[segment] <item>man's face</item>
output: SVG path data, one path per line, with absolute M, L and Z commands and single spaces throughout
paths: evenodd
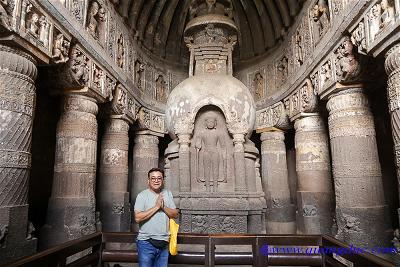
M 154 191 L 158 191 L 162 188 L 163 184 L 164 177 L 163 177 L 162 173 L 158 171 L 154 171 L 149 174 L 148 182 L 149 186 L 150 189 Z

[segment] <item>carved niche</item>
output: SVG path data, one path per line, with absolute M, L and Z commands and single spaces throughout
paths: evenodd
M 253 88 L 254 96 L 256 101 L 261 99 L 264 98 L 265 94 L 265 80 L 264 78 L 259 71 L 255 73 L 253 80 Z
M 321 39 L 325 34 L 328 30 L 330 26 L 330 16 L 328 2 L 327 0 L 318 0 L 314 2 L 310 11 L 310 15 L 313 35 L 314 45 L 318 44 Z
M 125 64 L 125 54 L 124 39 L 122 34 L 121 33 L 117 41 L 117 45 L 116 60 L 117 64 L 120 68 L 124 68 Z
M 207 106 L 200 111 L 196 118 L 193 135 L 190 147 L 191 159 L 191 169 L 192 191 L 200 191 L 213 192 L 233 190 L 234 173 L 233 148 L 233 142 L 228 133 L 225 117 L 220 110 L 211 106 Z
M 134 69 L 134 80 L 136 85 L 140 91 L 143 91 L 143 73 L 145 69 L 144 65 L 140 60 L 136 60 L 135 62 Z
M 160 74 L 157 78 L 156 81 L 155 99 L 158 101 L 163 102 L 167 101 L 166 100 L 166 96 L 167 84 L 165 80 L 164 81 L 164 76 Z
M 285 56 L 283 56 L 277 63 L 276 67 L 277 73 L 277 77 L 276 79 L 278 87 L 280 85 L 281 85 L 285 82 L 287 78 L 289 73 L 288 69 L 289 67 L 288 62 L 289 64 L 288 58 Z
M 106 12 L 104 8 L 101 4 L 100 1 L 90 1 L 87 15 L 86 24 L 86 28 L 87 30 L 93 38 L 100 41 L 100 43 L 103 43 L 105 35 L 105 30 Z

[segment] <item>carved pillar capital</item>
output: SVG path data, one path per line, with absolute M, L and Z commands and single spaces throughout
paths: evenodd
M 262 142 L 265 141 L 269 140 L 284 141 L 285 137 L 284 138 L 284 133 L 283 131 L 278 129 L 273 129 L 275 130 L 266 131 L 262 132 L 260 138 Z
M 390 75 L 395 71 L 399 71 L 400 67 L 400 43 L 397 43 L 386 52 L 385 57 L 385 69 L 387 74 Z
M 308 131 L 316 130 L 320 130 L 324 128 L 326 126 L 325 125 L 322 118 L 321 118 L 319 113 L 307 113 L 302 116 L 302 117 L 297 119 L 294 124 L 294 129 L 295 127 L 296 132 L 303 131 L 306 129 Z
M 283 130 L 288 129 L 291 127 L 290 123 L 284 103 L 280 101 L 265 109 L 257 111 L 256 118 L 256 132 L 262 132 L 268 130 L 272 128 L 278 128 Z

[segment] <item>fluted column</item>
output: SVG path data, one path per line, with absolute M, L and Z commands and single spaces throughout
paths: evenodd
M 292 234 L 296 233 L 295 208 L 291 201 L 288 179 L 288 175 L 286 157 L 286 150 L 284 140 L 284 132 L 277 129 L 274 131 L 261 132 L 261 139 L 262 143 L 261 147 L 262 163 L 262 178 L 266 201 L 267 202 L 266 223 L 267 234 Z
M 29 55 L 19 50 L 0 45 L 0 265 L 5 264 L 20 257 L 35 253 L 36 247 L 36 238 L 27 238 L 28 220 L 28 189 L 31 161 L 32 128 L 35 105 L 35 81 L 37 74 L 36 61 Z
M 182 134 L 178 134 L 179 152 L 179 188 L 180 192 L 190 192 L 191 188 L 190 173 L 190 154 L 189 147 L 191 134 L 183 133 Z
M 105 128 L 105 133 L 103 137 L 101 148 L 101 156 L 99 172 L 98 201 L 103 231 L 130 231 L 130 210 L 128 186 L 128 160 L 129 138 L 128 133 L 129 125 L 126 120 L 116 117 L 110 117 L 106 123 Z
M 147 183 L 148 179 L 147 174 L 151 168 L 158 167 L 159 159 L 159 151 L 158 146 L 159 140 L 157 136 L 151 134 L 146 131 L 140 131 L 136 133 L 134 142 L 135 142 L 133 150 L 133 172 L 131 192 L 131 204 L 133 205 L 135 201 L 137 195 L 143 190 L 147 188 Z
M 48 247 L 95 232 L 95 192 L 96 170 L 97 140 L 97 135 L 98 129 L 96 115 L 98 111 L 98 106 L 94 99 L 79 95 L 69 94 L 63 97 L 62 104 L 62 113 L 57 126 L 55 161 L 52 194 L 49 202 L 46 223 L 42 230 L 41 243 L 43 247 Z
M 296 168 L 298 180 L 297 201 L 298 210 L 297 227 L 299 234 L 331 234 L 331 228 L 333 223 L 334 205 L 334 196 L 332 186 L 329 149 L 329 141 L 323 120 L 318 113 L 304 113 L 301 117 L 296 120 L 294 126 L 296 131 L 295 136 L 296 162 Z
M 367 98 L 360 87 L 349 85 L 346 89 L 330 97 L 327 104 L 329 115 L 328 119 L 332 158 L 332 168 L 335 187 L 336 203 L 336 217 L 338 228 L 338 238 L 356 246 L 364 246 L 371 247 L 375 245 L 381 245 L 388 244 L 390 232 L 390 221 L 384 199 L 381 170 L 378 155 L 373 117 L 370 111 Z
M 398 183 L 399 193 L 400 191 L 400 44 L 395 44 L 386 54 L 385 69 L 388 76 L 388 83 L 387 94 L 389 105 L 389 110 L 391 118 L 392 134 L 394 145 L 395 164 L 396 166 Z M 400 209 L 398 209 L 398 215 L 400 219 Z

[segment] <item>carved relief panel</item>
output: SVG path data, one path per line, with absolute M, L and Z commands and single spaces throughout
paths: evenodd
M 145 69 L 145 65 L 143 64 L 141 60 L 137 59 L 135 62 L 134 69 L 134 82 L 139 90 L 139 91 L 143 92 L 144 88 L 144 79 L 143 74 Z
M 21 4 L 20 17 L 20 28 L 19 28 L 21 35 L 28 39 L 29 41 L 45 51 L 49 51 L 50 45 L 50 28 L 53 26 L 50 20 L 43 10 L 37 6 L 32 2 L 27 0 L 23 0 Z
M 122 34 L 117 35 L 119 36 L 117 40 L 116 56 L 116 60 L 117 66 L 123 69 L 124 69 L 125 65 L 125 43 L 124 38 Z
M 314 46 L 316 46 L 326 33 L 330 27 L 331 23 L 331 18 L 329 4 L 327 0 L 317 0 L 311 5 L 310 14 L 311 28 L 313 39 Z
M 266 94 L 266 86 L 265 73 L 263 69 L 259 70 L 261 71 L 257 71 L 254 73 L 250 74 L 250 85 L 249 87 L 253 89 L 251 91 L 256 102 L 264 98 Z
M 163 75 L 162 74 L 158 74 L 156 79 L 155 82 L 155 100 L 159 101 L 160 102 L 166 102 L 167 96 L 167 92 L 168 86 L 167 88 L 167 83 L 165 80 Z
M 53 28 L 52 45 L 52 56 L 54 63 L 64 63 L 68 61 L 69 59 L 69 54 L 71 41 L 71 37 L 67 35 L 59 29 L 55 27 Z
M 86 29 L 93 38 L 99 41 L 100 44 L 103 45 L 105 41 L 106 25 L 106 10 L 103 2 L 99 0 L 92 0 L 88 2 L 88 7 L 86 19 Z
M 9 31 L 12 29 L 12 22 L 11 17 L 12 17 L 15 5 L 15 0 L 0 0 L 0 32 L 4 30 Z
M 395 0 L 380 0 L 375 3 L 366 14 L 367 19 L 368 39 L 369 44 L 374 42 L 380 34 L 390 27 L 395 21 Z
M 278 87 L 285 83 L 289 74 L 289 60 L 287 56 L 285 55 L 284 54 L 276 63 L 276 86 Z

